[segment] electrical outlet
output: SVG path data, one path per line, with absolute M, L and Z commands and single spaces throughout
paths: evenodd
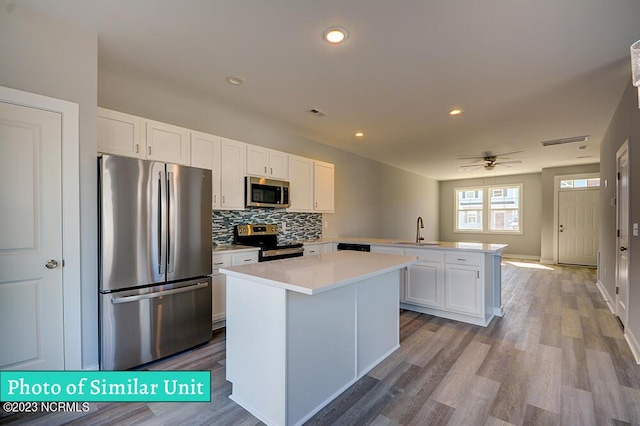
M 639 234 L 638 223 L 633 223 L 633 228 L 632 232 L 634 237 L 638 237 Z
M 286 231 L 287 230 L 287 226 L 286 222 L 282 222 L 281 226 L 281 230 L 284 231 Z
M 329 228 L 329 223 L 328 221 L 324 221 L 324 228 L 327 229 Z

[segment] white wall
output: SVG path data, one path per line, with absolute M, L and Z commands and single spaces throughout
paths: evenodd
M 630 223 L 640 223 L 640 110 L 638 106 L 638 90 L 629 82 L 602 142 L 600 154 L 601 159 L 600 168 L 601 180 L 607 179 L 609 183 L 607 188 L 601 187 L 600 234 L 600 281 L 608 293 L 611 299 L 615 301 L 615 272 L 617 247 L 616 234 L 616 209 L 609 201 L 616 196 L 616 152 L 626 139 L 630 139 L 629 160 L 629 184 L 630 204 L 629 219 Z M 628 306 L 629 318 L 627 329 L 634 335 L 636 339 L 640 341 L 640 237 L 629 236 L 629 302 Z
M 0 0 L 0 85 L 79 103 L 80 125 L 80 161 L 81 235 L 82 317 L 82 361 L 84 368 L 97 365 L 97 277 L 96 162 L 97 60 L 97 36 L 4 0 Z
M 505 254 L 539 258 L 541 246 L 540 240 L 542 204 L 542 194 L 541 177 L 540 173 L 493 177 L 489 176 L 484 178 L 444 181 L 440 182 L 440 238 L 445 241 L 465 241 L 499 243 L 510 245 L 504 250 Z M 466 233 L 454 233 L 455 212 L 454 203 L 454 189 L 460 187 L 491 185 L 523 184 L 523 201 L 521 219 L 523 230 L 521 235 Z
M 99 72 L 99 106 L 249 143 L 333 163 L 336 167 L 335 178 L 335 214 L 325 214 L 323 220 L 329 226 L 323 229 L 323 236 L 358 236 L 398 238 L 413 238 L 415 231 L 415 221 L 418 215 L 425 216 L 425 236 L 435 240 L 438 236 L 438 187 L 436 181 L 361 157 L 306 139 L 270 122 L 268 118 L 221 103 L 214 99 L 157 81 L 120 70 L 101 68 Z

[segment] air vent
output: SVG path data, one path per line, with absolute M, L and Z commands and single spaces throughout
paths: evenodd
M 541 144 L 546 147 L 547 146 L 559 145 L 564 144 L 579 142 L 585 142 L 589 139 L 589 135 L 585 135 L 583 136 L 578 136 L 566 138 L 564 138 L 552 140 L 541 141 Z
M 326 114 L 326 113 L 314 108 L 307 111 L 307 112 L 320 118 L 325 116 Z

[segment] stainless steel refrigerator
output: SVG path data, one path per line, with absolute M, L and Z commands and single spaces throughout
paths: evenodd
M 208 341 L 212 336 L 211 278 L 212 264 L 211 171 L 179 165 L 106 155 L 99 156 L 99 301 L 100 323 L 100 369 L 105 370 L 124 370 L 159 359 Z

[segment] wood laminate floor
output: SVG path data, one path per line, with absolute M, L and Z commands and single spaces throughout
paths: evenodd
M 506 316 L 494 320 L 485 328 L 407 311 L 401 311 L 401 348 L 312 418 L 308 425 L 640 425 L 640 367 L 635 363 L 616 319 L 610 312 L 595 285 L 595 269 L 504 261 L 503 266 L 503 301 Z M 256 425 L 262 423 L 228 398 L 232 385 L 225 380 L 225 332 L 217 332 L 207 345 L 153 365 L 148 369 L 159 370 L 185 369 L 212 370 L 211 403 L 168 403 L 92 404 L 89 413 L 3 416 L 0 420 L 1 424 L 84 425 L 126 424 L 161 425 Z

